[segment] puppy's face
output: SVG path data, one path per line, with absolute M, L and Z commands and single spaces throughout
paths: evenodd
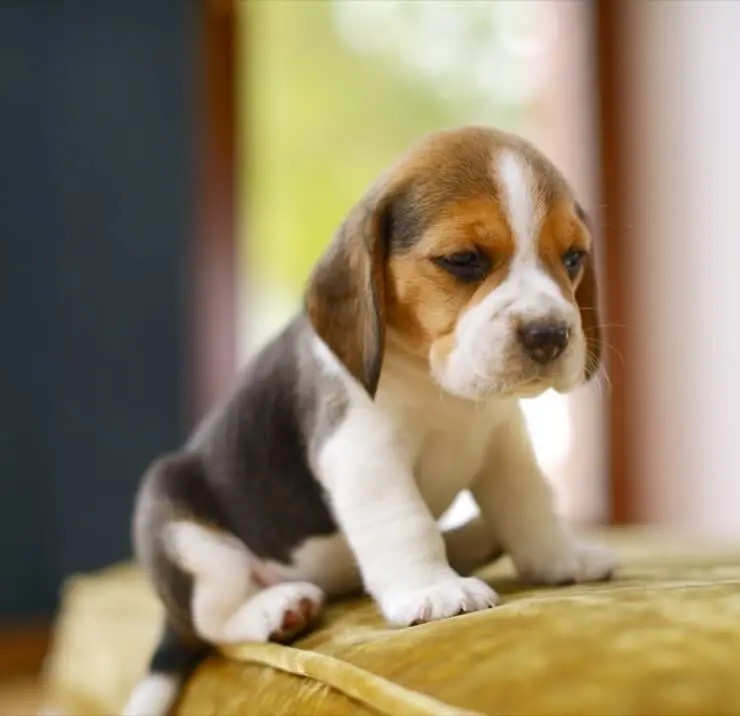
M 372 394 L 375 390 L 388 335 L 396 348 L 424 359 L 438 385 L 454 395 L 474 399 L 505 395 L 532 396 L 552 387 L 564 393 L 590 378 L 600 360 L 595 280 L 592 265 L 592 243 L 585 219 L 566 182 L 546 158 L 520 139 L 488 129 L 468 128 L 430 135 L 402 158 L 354 210 L 315 275 L 308 292 L 309 315 L 320 335 Z M 317 299 L 317 288 L 334 280 L 334 305 Z M 352 308 L 343 329 L 336 319 L 341 299 Z M 337 286 L 352 279 L 358 291 L 336 295 Z

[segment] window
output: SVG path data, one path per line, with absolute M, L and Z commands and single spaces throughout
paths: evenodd
M 298 306 L 306 276 L 348 209 L 387 163 L 422 133 L 453 125 L 471 123 L 489 124 L 521 134 L 537 143 L 560 165 L 587 206 L 595 206 L 592 136 L 592 110 L 588 10 L 581 2 L 426 0 L 312 0 L 242 3 L 240 23 L 247 47 L 240 73 L 243 125 L 242 144 L 243 269 L 242 360 L 278 329 Z M 584 389 L 574 396 L 545 395 L 524 405 L 539 458 L 561 497 L 562 511 L 579 522 L 601 519 L 604 493 L 598 391 Z

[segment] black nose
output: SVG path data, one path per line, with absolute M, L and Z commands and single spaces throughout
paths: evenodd
M 559 356 L 567 345 L 569 337 L 569 330 L 566 325 L 559 323 L 532 323 L 523 325 L 519 330 L 519 335 L 522 345 L 529 356 L 538 363 L 545 365 L 549 363 Z

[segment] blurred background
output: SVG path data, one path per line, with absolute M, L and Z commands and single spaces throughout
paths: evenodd
M 735 408 L 740 384 L 731 377 L 740 361 L 740 239 L 740 164 L 739 3 L 714 1 L 652 2 L 637 0 L 209 0 L 162 3 L 7 0 L 0 4 L 0 357 L 0 558 L 5 569 L 0 592 L 0 676 L 37 666 L 48 641 L 48 628 L 66 575 L 128 559 L 131 504 L 140 475 L 151 458 L 177 447 L 204 412 L 230 386 L 236 371 L 299 306 L 305 276 L 345 213 L 381 169 L 421 133 L 461 123 L 489 123 L 523 135 L 543 149 L 566 174 L 596 224 L 608 365 L 598 383 L 567 397 L 549 394 L 525 404 L 539 459 L 551 478 L 563 513 L 582 525 L 643 525 L 723 537 L 740 535 Z M 471 507 L 462 499 L 450 519 L 459 519 Z

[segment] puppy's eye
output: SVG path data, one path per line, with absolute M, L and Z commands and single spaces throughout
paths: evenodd
M 575 279 L 586 257 L 586 253 L 583 251 L 575 249 L 571 249 L 562 255 L 562 262 L 570 278 Z
M 470 251 L 461 251 L 433 259 L 435 263 L 449 273 L 461 280 L 466 281 L 476 281 L 482 279 L 490 271 L 491 259 L 480 251 Z

